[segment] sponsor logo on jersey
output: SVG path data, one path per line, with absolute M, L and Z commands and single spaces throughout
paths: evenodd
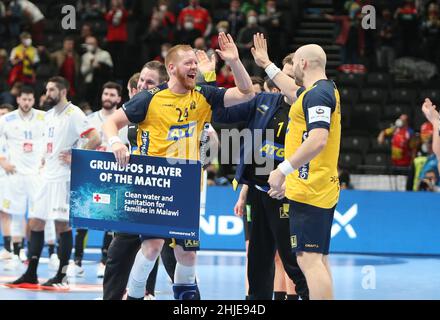
M 267 158 L 274 159 L 278 161 L 284 161 L 284 145 L 279 144 L 269 141 L 265 140 L 262 145 L 260 152 L 261 156 Z
M 197 122 L 192 122 L 187 124 L 178 126 L 171 126 L 169 130 L 167 140 L 172 141 L 176 141 L 181 139 L 188 138 L 193 136 L 196 129 L 196 126 Z

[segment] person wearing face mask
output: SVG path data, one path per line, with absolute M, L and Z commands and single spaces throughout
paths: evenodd
M 240 9 L 240 1 L 238 0 L 231 0 L 229 10 L 227 11 L 222 19 L 222 20 L 226 20 L 229 24 L 229 31 L 233 36 L 237 36 L 240 29 L 244 27 L 246 23 L 246 17 Z
M 255 63 L 250 50 L 253 45 L 253 38 L 254 34 L 259 33 L 266 34 L 266 30 L 262 27 L 258 25 L 258 16 L 256 11 L 250 10 L 247 15 L 247 26 L 241 29 L 238 35 L 237 41 L 237 45 L 240 50 L 240 54 L 243 58 L 243 63 L 247 69 L 252 75 L 261 76 L 262 72 L 260 68 L 259 69 Z
M 219 22 L 218 22 L 216 26 L 217 34 L 221 32 L 226 33 L 229 31 L 229 25 L 228 21 L 223 20 Z M 212 35 L 210 39 L 210 48 L 214 50 L 219 48 L 218 40 L 218 36 L 216 35 Z
M 195 28 L 195 21 L 194 17 L 190 15 L 186 15 L 184 19 L 183 27 L 182 29 L 178 31 L 176 39 L 178 39 L 179 43 L 185 44 L 192 45 L 197 38 L 202 37 L 202 34 L 200 30 Z
M 212 24 L 211 17 L 209 13 L 205 8 L 201 7 L 198 0 L 190 0 L 188 6 L 182 9 L 178 17 L 178 29 L 186 28 L 185 25 L 187 22 L 186 18 L 189 16 L 193 18 L 193 28 L 200 31 L 201 35 L 205 37 L 210 36 L 212 29 Z
M 36 80 L 36 66 L 40 60 L 37 49 L 32 46 L 32 39 L 31 35 L 27 32 L 23 32 L 20 36 L 21 43 L 17 46 L 12 49 L 10 56 L 10 61 L 13 66 L 10 72 L 8 79 L 8 85 L 12 86 L 17 80 L 26 84 L 34 84 Z
M 265 13 L 259 15 L 258 19 L 261 26 L 265 28 L 267 32 L 267 36 L 268 40 L 269 48 L 276 48 L 269 51 L 271 55 L 275 61 L 281 61 L 282 57 L 288 52 L 284 49 L 287 48 L 286 37 L 287 32 L 286 28 L 286 24 L 283 18 L 282 12 L 278 11 L 276 5 L 276 1 L 270 0 L 266 4 L 266 9 Z
M 398 167 L 409 167 L 415 155 L 415 138 L 414 131 L 409 126 L 409 120 L 408 115 L 403 114 L 395 121 L 394 125 L 389 128 L 385 129 L 381 131 L 378 137 L 378 144 L 383 145 L 386 137 L 391 137 L 391 162 L 393 166 Z
M 160 21 L 160 26 L 162 30 L 163 35 L 167 42 L 174 42 L 174 28 L 176 24 L 176 17 L 174 13 L 169 10 L 169 0 L 160 0 L 157 6 L 153 8 L 153 16 Z
M 87 51 L 81 58 L 81 66 L 80 71 L 84 78 L 85 88 L 85 100 L 92 104 L 95 109 L 99 102 L 97 99 L 98 98 L 98 92 L 104 83 L 107 82 L 111 75 L 113 67 L 113 61 L 109 52 L 102 49 L 98 46 L 98 42 L 96 38 L 92 36 L 86 38 L 85 47 Z

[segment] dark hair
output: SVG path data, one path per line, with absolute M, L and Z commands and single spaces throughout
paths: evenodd
M 106 82 L 103 86 L 103 92 L 105 88 L 106 89 L 116 89 L 119 97 L 122 93 L 122 86 L 119 84 L 115 82 L 109 81 L 110 82 Z
M 140 76 L 140 73 L 136 73 L 132 75 L 128 82 L 128 85 L 131 91 L 131 89 L 135 89 L 137 88 L 137 84 L 139 80 Z
M 166 68 L 164 64 L 158 61 L 149 61 L 144 65 L 142 69 L 147 68 L 151 70 L 155 70 L 158 71 L 159 75 L 159 82 L 162 83 L 166 82 L 170 79 L 169 78 Z
M 253 85 L 256 84 L 258 84 L 263 92 L 264 90 L 264 80 L 260 77 L 256 76 L 252 76 L 251 78 L 250 76 Z
M 0 105 L 0 109 L 8 109 L 9 111 L 10 112 L 14 110 L 15 109 L 14 106 L 10 105 L 12 104 L 5 103 Z
M 19 96 L 21 96 L 23 94 L 31 94 L 35 96 L 35 92 L 33 88 L 29 86 L 22 86 L 19 91 L 18 97 Z
M 280 90 L 278 86 L 268 77 L 266 76 L 264 80 L 269 90 L 271 90 L 275 88 L 279 90 Z
M 64 89 L 68 92 L 70 87 L 69 82 L 64 78 L 60 76 L 56 76 L 49 78 L 48 82 L 53 82 L 59 90 L 63 90 Z

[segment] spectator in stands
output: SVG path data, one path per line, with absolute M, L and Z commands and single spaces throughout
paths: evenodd
M 93 111 L 89 103 L 87 102 L 83 102 L 79 104 L 79 108 L 87 115 L 91 114 L 92 112 L 93 114 Z
M 276 0 L 269 0 L 266 4 L 266 8 L 265 13 L 259 14 L 259 22 L 262 27 L 266 30 L 267 34 L 267 38 L 270 56 L 273 58 L 275 63 L 281 63 L 282 58 L 286 55 L 286 51 L 287 45 L 285 35 L 286 35 L 285 24 L 284 18 L 282 12 L 277 10 L 276 4 Z
M 208 55 L 209 57 L 216 52 L 213 51 L 215 50 L 209 49 L 207 45 L 204 37 L 199 37 L 194 40 L 193 48 L 197 49 L 195 50 L 200 50 L 205 51 Z
M 238 0 L 232 0 L 230 3 L 230 7 L 228 12 L 226 14 L 225 19 L 229 24 L 229 31 L 231 35 L 235 38 L 236 38 L 240 30 L 245 26 L 246 22 L 246 17 L 240 9 L 240 1 Z
M 200 30 L 195 28 L 194 19 L 194 17 L 190 15 L 185 15 L 184 19 L 183 28 L 177 32 L 176 42 L 180 44 L 187 44 L 191 45 L 194 43 L 195 39 L 202 36 L 202 34 Z
M 70 97 L 75 97 L 76 93 L 76 88 L 78 88 L 78 78 L 80 74 L 80 70 L 81 62 L 79 54 L 75 50 L 75 46 L 74 37 L 69 36 L 64 39 L 63 44 L 63 48 L 54 52 L 55 53 L 50 54 L 50 60 L 54 63 L 58 70 L 58 74 L 68 80 L 70 85 L 70 89 L 69 93 Z
M 407 188 L 405 188 L 409 191 L 418 191 L 420 185 L 420 181 L 424 178 L 426 172 L 432 170 L 438 171 L 438 163 L 437 158 L 432 149 L 432 137 L 426 141 L 422 144 L 420 149 L 417 155 L 413 161 L 410 173 L 408 177 Z
M 424 143 L 429 140 L 432 139 L 433 129 L 433 125 L 428 121 L 427 121 L 423 123 L 420 128 L 420 134 L 421 142 Z
M 440 26 L 439 5 L 436 3 L 431 3 L 428 8 L 427 16 L 422 23 L 421 28 L 424 43 L 423 46 L 423 58 L 434 63 L 438 66 L 440 66 Z
M 97 19 L 100 19 L 105 12 L 106 10 L 106 0 L 78 0 L 77 3 L 76 7 L 80 17 L 82 21 Z
M 219 49 L 218 38 L 218 34 L 222 32 L 226 34 L 229 33 L 234 37 L 230 31 L 229 30 L 229 24 L 227 21 L 221 20 L 223 21 L 218 22 L 216 26 L 216 30 L 217 32 L 212 35 L 210 39 L 210 48 L 214 50 L 217 49 Z
M 45 18 L 43 14 L 37 6 L 33 2 L 26 0 L 19 0 L 18 3 L 20 4 L 22 11 L 24 15 L 27 19 L 31 27 L 31 31 L 32 37 L 37 45 L 41 45 L 44 44 L 44 30 Z
M 395 15 L 400 34 L 399 39 L 399 56 L 410 56 L 414 57 L 417 56 L 419 43 L 419 25 L 419 18 L 418 13 L 413 0 L 405 0 L 404 4 L 396 10 Z
M 174 33 L 176 25 L 176 17 L 173 12 L 169 10 L 169 0 L 159 0 L 158 5 L 153 8 L 153 17 L 159 20 L 160 22 L 161 31 L 165 38 L 167 42 L 172 43 L 175 41 L 175 37 Z
M 10 61 L 13 67 L 12 68 L 9 75 L 8 82 L 10 86 L 17 81 L 22 82 L 26 84 L 34 84 L 36 80 L 36 68 L 37 64 L 40 60 L 38 52 L 36 48 L 32 46 L 32 39 L 31 35 L 27 32 L 20 33 L 21 44 L 12 49 L 10 56 Z
M 230 67 L 226 64 L 220 69 L 220 71 L 217 76 L 217 84 L 219 87 L 230 88 L 234 87 L 235 85 L 234 78 L 231 71 Z
M 4 35 L 3 39 L 0 38 L 0 42 L 5 47 L 9 49 L 11 45 L 10 41 L 18 38 L 20 33 L 22 22 L 23 24 L 23 12 L 18 0 L 13 0 L 9 1 L 0 2 L 0 29 L 3 29 Z
M 402 114 L 395 122 L 394 126 L 387 129 L 381 131 L 378 137 L 378 142 L 380 145 L 384 144 L 385 137 L 391 137 L 391 161 L 393 166 L 400 167 L 409 167 L 414 159 L 416 151 L 415 146 L 415 137 L 413 129 L 410 128 L 408 122 L 409 122 L 408 115 Z
M 253 85 L 254 91 L 256 94 L 260 93 L 264 91 L 264 79 L 258 76 L 251 76 L 251 80 Z
M 1 48 L 0 51 L 0 92 L 3 91 L 4 88 L 3 87 L 8 76 L 10 71 L 10 65 L 8 59 L 8 54 L 6 50 Z
M 172 46 L 171 43 L 166 43 L 168 42 L 161 44 L 161 48 L 160 55 L 158 55 L 153 59 L 156 61 L 160 61 L 158 62 L 164 63 L 165 58 L 169 50 Z
M 1 93 L 0 94 L 0 104 L 9 104 L 17 108 L 17 102 L 16 100 L 20 92 L 23 85 L 21 82 L 15 82 L 9 91 L 5 91 Z
M 337 22 L 341 24 L 340 32 L 335 41 L 335 43 L 341 46 L 342 59 L 342 65 L 348 65 L 345 70 L 349 72 L 353 72 L 357 71 L 355 67 L 360 64 L 360 58 L 364 55 L 365 47 L 365 32 L 361 25 L 361 7 L 358 1 L 346 1 L 345 3 L 346 15 L 336 16 L 324 14 L 324 17 L 328 20 Z
M 266 30 L 262 27 L 258 25 L 258 16 L 256 11 L 250 10 L 247 15 L 247 26 L 240 30 L 237 39 L 237 46 L 240 51 L 240 56 L 243 64 L 250 74 L 251 75 L 262 75 L 261 69 L 255 63 L 252 55 L 251 54 L 251 49 L 253 45 L 253 36 L 257 33 L 263 33 L 266 37 Z
M 167 35 L 161 27 L 161 22 L 158 17 L 153 15 L 146 33 L 143 38 L 144 50 L 144 55 L 146 58 L 146 60 L 151 60 L 161 54 L 160 50 L 162 44 L 167 42 Z
M 91 103 L 96 109 L 98 106 L 98 100 L 97 100 L 99 91 L 103 84 L 108 81 L 111 77 L 113 67 L 113 63 L 110 53 L 98 47 L 98 42 L 96 38 L 92 36 L 86 37 L 86 44 L 87 52 L 82 56 L 81 63 L 81 73 L 84 77 L 85 87 L 86 91 L 85 95 L 87 102 Z
M 247 0 L 249 1 L 244 1 L 242 5 L 241 10 L 245 15 L 248 15 L 249 11 L 254 11 L 258 13 L 256 14 L 263 14 L 266 12 L 266 8 L 265 4 L 266 0 Z
M 178 17 L 178 28 L 180 29 L 184 28 L 186 23 L 188 23 L 186 19 L 189 16 L 193 17 L 193 28 L 199 31 L 203 37 L 207 37 L 211 34 L 212 28 L 212 24 L 211 17 L 209 13 L 205 8 L 201 7 L 198 0 L 189 0 L 189 6 L 183 8 Z
M 377 64 L 378 68 L 382 70 L 388 71 L 393 64 L 395 57 L 395 23 L 393 20 L 391 12 L 388 8 L 384 8 L 382 12 L 382 18 L 379 22 L 379 25 L 377 31 L 377 52 L 376 50 Z
M 124 7 L 123 0 L 111 0 L 111 9 L 106 13 L 105 18 L 107 25 L 107 35 L 106 37 L 108 50 L 112 58 L 114 65 L 114 76 L 118 79 L 124 79 L 128 68 L 126 66 L 126 58 L 125 60 L 128 36 L 127 29 L 128 11 Z

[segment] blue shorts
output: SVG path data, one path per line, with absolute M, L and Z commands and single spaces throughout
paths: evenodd
M 314 252 L 328 255 L 329 251 L 331 232 L 335 207 L 328 209 L 321 208 L 306 204 L 290 200 L 289 201 L 289 214 L 291 242 L 292 252 Z
M 198 240 L 180 239 L 176 239 L 172 238 L 172 242 L 170 246 L 176 245 L 180 245 L 184 250 L 185 251 L 199 251 L 200 249 L 200 244 Z M 146 240 L 155 239 L 164 239 L 165 241 L 165 238 L 160 238 L 152 236 L 142 235 L 141 234 L 141 239 L 142 241 Z

